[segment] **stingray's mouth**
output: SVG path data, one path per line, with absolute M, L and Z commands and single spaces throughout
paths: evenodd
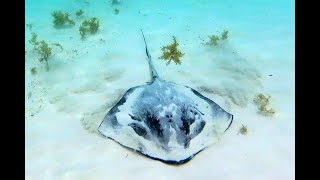
M 230 119 L 229 117 L 230 122 L 228 126 L 224 132 L 226 132 L 229 128 L 231 125 L 233 121 L 233 116 L 234 115 L 230 114 Z

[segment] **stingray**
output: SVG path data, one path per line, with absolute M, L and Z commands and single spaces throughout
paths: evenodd
M 233 115 L 227 112 L 216 103 L 188 86 L 179 85 L 173 82 L 166 81 L 160 78 L 152 62 L 151 56 L 149 53 L 146 41 L 142 30 L 141 30 L 145 45 L 145 49 L 151 74 L 151 81 L 143 85 L 130 88 L 108 112 L 99 126 L 98 130 L 103 136 L 111 139 L 123 146 L 148 157 L 157 160 L 170 164 L 181 164 L 187 162 L 204 149 L 217 141 L 231 125 L 233 120 Z

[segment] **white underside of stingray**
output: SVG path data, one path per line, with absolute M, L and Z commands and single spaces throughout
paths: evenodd
M 186 162 L 206 147 L 215 143 L 224 132 L 228 129 L 232 122 L 234 116 L 227 112 L 214 102 L 199 93 L 192 88 L 165 81 L 160 79 L 152 64 L 150 55 L 146 46 L 146 51 L 148 58 L 153 81 L 145 85 L 134 87 L 129 89 L 116 105 L 112 107 L 103 120 L 98 129 L 99 132 L 106 137 L 110 138 L 122 145 L 149 157 L 155 159 L 168 163 L 175 164 L 180 164 Z

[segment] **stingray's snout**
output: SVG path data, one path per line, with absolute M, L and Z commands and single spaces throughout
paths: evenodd
M 230 127 L 233 121 L 233 115 L 232 114 L 228 114 L 228 121 L 229 123 L 227 127 L 224 132 L 228 130 Z

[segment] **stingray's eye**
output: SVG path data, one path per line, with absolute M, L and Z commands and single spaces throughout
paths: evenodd
M 166 117 L 167 118 L 171 117 L 167 114 Z
M 194 113 L 192 112 L 194 111 L 190 110 L 191 113 Z

